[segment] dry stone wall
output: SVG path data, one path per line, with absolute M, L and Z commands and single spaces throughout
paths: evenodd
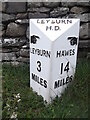
M 28 63 L 29 63 L 29 19 L 32 18 L 80 18 L 81 22 L 80 23 L 80 35 L 79 50 L 78 57 L 85 57 L 90 58 L 90 50 L 89 52 L 90 46 L 90 6 L 90 2 L 36 2 L 38 3 L 30 2 L 2 2 L 2 6 L 0 3 L 0 16 L 2 19 L 2 21 L 0 23 L 0 28 L 3 27 L 0 30 L 0 54 L 2 54 L 2 61 L 7 63 L 10 62 L 14 64 L 18 64 L 23 62 Z

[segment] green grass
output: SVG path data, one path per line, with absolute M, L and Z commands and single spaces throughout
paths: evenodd
M 1 94 L 2 90 L 1 92 L 2 88 L 2 83 L 1 85 L 2 81 L 1 82 L 2 77 L 1 79 L 2 73 L 2 66 L 0 62 L 0 120 L 2 117 L 2 102 L 1 97 L 2 99 L 2 92 Z
M 11 111 L 7 111 L 6 106 L 7 101 L 9 104 L 13 106 L 14 103 L 10 103 L 9 100 L 12 100 L 13 102 L 13 95 L 16 94 L 20 93 L 21 99 L 17 106 L 18 106 L 17 112 L 18 118 L 88 118 L 88 81 L 90 77 L 90 72 L 89 74 L 90 69 L 90 65 L 89 61 L 85 60 L 79 60 L 77 65 L 75 77 L 73 82 L 64 93 L 61 98 L 56 97 L 56 98 L 52 103 L 52 104 L 45 106 L 44 102 L 42 97 L 37 95 L 36 93 L 32 92 L 32 90 L 29 86 L 29 65 L 16 66 L 8 65 L 4 64 L 3 67 L 3 118 L 9 118 L 11 113 L 9 112 Z

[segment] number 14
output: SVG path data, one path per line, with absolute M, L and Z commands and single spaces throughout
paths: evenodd
M 60 64 L 60 74 L 63 74 L 64 71 L 68 72 L 69 70 L 69 63 L 68 61 L 65 67 L 63 63 Z

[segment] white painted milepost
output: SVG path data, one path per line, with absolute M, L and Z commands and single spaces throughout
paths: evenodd
M 78 46 L 79 38 L 79 28 L 80 20 L 78 19 L 57 19 L 51 18 L 49 19 L 30 19 L 30 87 L 36 92 L 40 95 L 49 103 L 58 95 L 60 97 L 62 93 L 63 93 L 65 89 L 72 81 L 74 77 L 76 65 L 77 55 Z

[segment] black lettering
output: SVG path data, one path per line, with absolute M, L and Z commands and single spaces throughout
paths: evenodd
M 63 72 L 63 63 L 61 63 L 61 73 L 60 74 L 64 73 Z
M 65 51 L 65 56 L 68 56 L 69 55 L 69 51 Z
M 48 57 L 46 55 L 46 51 L 44 50 L 42 50 L 42 55 L 46 57 Z
M 70 80 L 70 83 L 73 79 L 73 76 L 71 74 L 69 82 Z
M 68 72 L 69 70 L 69 62 L 67 62 L 66 67 L 65 65 L 64 71 Z
M 41 51 L 38 49 L 37 48 L 38 54 L 39 55 L 41 55 L 42 57 Z
M 50 20 L 46 19 L 46 20 L 41 19 L 40 21 L 38 18 L 37 23 L 42 24 L 48 23 L 51 24 L 56 24 L 54 23 L 59 24 L 71 24 L 72 22 L 72 20 L 64 20 L 66 19 L 62 20 L 57 19 L 55 20 Z
M 50 20 L 46 20 L 47 24 Z
M 66 24 L 66 21 L 64 20 L 62 20 L 62 23 Z
M 43 80 L 44 79 L 40 78 L 40 83 L 43 87 Z
M 38 22 L 40 24 L 39 20 L 37 20 L 37 24 Z
M 56 57 L 60 57 L 61 51 L 57 51 Z
M 33 73 L 32 74 L 32 80 L 33 80 L 42 86 L 45 86 L 43 87 L 47 88 L 47 81 L 42 78 L 41 78 Z
M 75 49 L 69 49 L 71 50 L 67 50 L 57 51 L 56 54 L 56 58 L 59 57 L 67 56 L 71 56 L 75 54 Z
M 67 20 L 67 24 L 70 23 L 72 23 L 72 20 Z
M 76 54 L 75 53 L 75 49 L 73 49 L 73 51 L 72 55 Z
M 42 56 L 50 58 L 51 56 L 51 51 L 43 50 L 32 48 L 30 48 L 30 53 Z
M 60 80 L 60 86 L 62 86 L 63 82 L 62 84 L 62 80 Z
M 48 81 L 44 80 L 44 87 L 47 88 L 47 82 Z
M 32 73 L 32 79 L 37 82 L 39 83 L 39 77 L 36 75 Z
M 36 76 L 36 80 L 39 84 L 39 78 L 40 77 Z
M 54 88 L 54 89 L 59 87 L 59 80 L 57 81 L 55 81 Z
M 60 22 L 60 20 L 56 20 L 56 23 L 59 24 Z
M 60 27 L 59 26 L 55 26 L 55 31 L 60 30 Z
M 65 79 L 64 77 L 63 79 L 63 85 L 65 85 L 66 84 Z
M 67 76 L 67 77 L 60 80 L 55 81 L 54 85 L 54 89 L 55 89 L 61 86 L 65 85 L 69 83 L 73 80 L 73 76 L 71 75 L 72 76 Z
M 56 22 L 53 20 L 52 19 L 51 24 L 54 24 Z
M 63 51 L 62 51 L 62 55 L 63 57 L 65 52 Z
M 69 75 L 66 79 L 66 84 L 69 83 L 70 77 L 69 79 Z
M 45 24 L 44 20 L 41 20 L 41 24 Z
M 50 59 L 51 52 L 49 51 L 47 51 L 47 55 Z
M 48 30 L 52 30 L 52 26 L 46 26 L 46 32 Z
M 72 49 L 70 49 L 70 57 L 72 54 Z
M 37 68 L 38 72 L 41 72 L 41 63 L 42 62 L 38 61 L 37 62 L 38 67 Z
M 35 74 L 32 73 L 32 78 L 34 81 L 36 77 Z
M 35 49 L 33 47 L 32 51 L 33 55 L 35 53 Z

